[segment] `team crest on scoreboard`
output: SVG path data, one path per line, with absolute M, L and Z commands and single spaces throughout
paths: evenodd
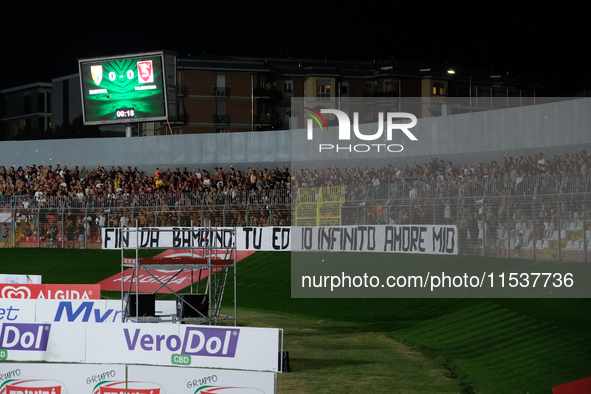
M 138 82 L 141 83 L 149 83 L 154 82 L 152 63 L 152 61 L 140 61 L 142 62 L 137 62 L 138 72 Z
M 103 65 L 98 65 L 94 66 L 91 66 L 91 73 L 93 80 L 96 84 L 98 86 L 102 80 L 103 71 L 102 66 Z

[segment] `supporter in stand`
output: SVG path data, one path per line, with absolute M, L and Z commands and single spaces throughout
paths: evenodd
M 193 175 L 184 168 L 182 172 L 177 168 L 173 171 L 157 168 L 153 178 L 128 167 L 125 171 L 112 165 L 108 174 L 104 167 L 98 166 L 89 173 L 84 166 L 69 173 L 68 165 L 54 171 L 51 166 L 29 166 L 26 170 L 0 167 L 0 195 L 5 199 L 14 196 L 36 196 L 35 204 L 40 205 L 43 196 L 59 198 L 46 200 L 47 205 L 64 199 L 77 200 L 78 206 L 87 203 L 100 204 L 102 195 L 122 206 L 147 204 L 160 191 L 168 193 L 166 200 L 176 204 L 181 200 L 180 193 L 190 193 L 192 201 L 206 198 L 205 191 L 209 194 L 208 199 L 212 204 L 220 201 L 232 201 L 244 191 L 262 188 L 265 193 L 271 193 L 275 196 L 289 185 L 291 190 L 313 186 L 338 186 L 342 185 L 362 187 L 390 184 L 393 191 L 397 191 L 397 183 L 402 180 L 405 190 L 415 189 L 417 198 L 429 196 L 456 197 L 493 193 L 504 195 L 510 185 L 516 195 L 530 194 L 537 192 L 555 193 L 561 190 L 584 189 L 586 180 L 574 176 L 588 176 L 590 159 L 586 152 L 582 150 L 573 154 L 565 154 L 562 160 L 557 154 L 547 161 L 541 153 L 530 156 L 521 156 L 517 159 L 504 155 L 499 162 L 480 163 L 474 168 L 469 164 L 454 165 L 432 156 L 428 163 L 405 165 L 402 170 L 389 164 L 387 168 L 344 169 L 330 168 L 325 171 L 304 169 L 290 175 L 289 169 L 276 167 L 272 170 L 256 171 L 250 167 L 245 170 L 244 174 L 232 167 L 227 175 L 220 166 L 213 175 L 198 169 Z M 540 186 L 528 181 L 529 176 L 543 176 Z M 362 190 L 351 189 L 355 195 Z M 556 176 L 562 176 L 560 181 L 554 180 Z M 232 195 L 233 199 L 227 200 L 226 195 Z

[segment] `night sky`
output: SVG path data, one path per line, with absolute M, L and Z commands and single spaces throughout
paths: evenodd
M 480 69 L 535 78 L 550 89 L 550 93 L 561 94 L 576 90 L 582 91 L 585 84 L 590 93 L 589 29 L 584 23 L 584 10 L 559 6 L 557 2 L 537 2 L 529 9 L 516 7 L 511 3 L 482 3 L 467 9 L 458 3 L 440 2 L 440 6 L 425 2 L 402 4 L 395 2 L 362 3 L 345 6 L 343 1 L 334 6 L 325 2 L 243 2 L 236 5 L 219 2 L 165 2 L 119 1 L 74 2 L 64 5 L 53 2 L 16 2 L 16 11 L 3 10 L 4 38 L 1 89 L 36 82 L 49 82 L 54 78 L 77 73 L 77 59 L 166 49 L 177 52 L 179 57 L 201 54 L 277 57 L 347 59 L 393 59 L 476 67 Z

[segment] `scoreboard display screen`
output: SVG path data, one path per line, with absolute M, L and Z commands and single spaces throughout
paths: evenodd
M 104 58 L 88 59 L 79 60 L 79 65 L 84 123 L 88 125 L 154 121 L 167 119 L 166 91 L 162 52 Z

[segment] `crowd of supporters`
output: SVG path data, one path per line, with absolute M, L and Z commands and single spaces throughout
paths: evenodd
M 531 233 L 525 233 L 525 244 L 533 240 L 533 231 L 537 230 L 547 238 L 561 227 L 589 214 L 583 214 L 583 205 L 576 201 L 568 202 L 560 198 L 561 193 L 589 193 L 591 189 L 591 156 L 582 150 L 546 159 L 542 153 L 514 158 L 507 155 L 486 164 L 456 164 L 433 157 L 422 165 L 414 163 L 399 167 L 388 165 L 384 167 L 303 169 L 292 172 L 286 167 L 258 170 L 249 167 L 241 170 L 216 167 L 213 171 L 155 168 L 152 174 L 128 167 L 95 168 L 34 165 L 16 168 L 0 166 L 0 208 L 13 208 L 16 238 L 28 240 L 38 237 L 49 245 L 51 240 L 58 239 L 66 247 L 79 247 L 89 240 L 99 240 L 101 227 L 132 225 L 137 222 L 141 226 L 184 226 L 209 224 L 213 226 L 288 226 L 294 224 L 292 217 L 296 194 L 300 188 L 326 187 L 325 196 L 333 195 L 337 201 L 343 194 L 335 186 L 346 186 L 344 194 L 349 203 L 341 208 L 342 224 L 418 224 L 456 224 L 460 230 L 460 238 L 465 250 L 478 250 L 484 243 L 494 249 L 498 239 L 517 239 L 519 223 L 528 223 Z M 507 197 L 514 195 L 522 197 L 509 205 Z M 534 199 L 536 195 L 555 196 L 550 199 Z M 309 195 L 317 199 L 318 193 L 311 188 Z M 326 211 L 324 215 L 340 214 Z
M 291 186 L 289 171 L 284 167 L 271 170 L 258 171 L 248 168 L 244 173 L 231 167 L 226 174 L 222 168 L 216 167 L 213 173 L 198 169 L 194 172 L 189 172 L 187 168 L 174 170 L 159 168 L 152 175 L 141 172 L 136 168 L 129 167 L 125 170 L 112 166 L 109 171 L 101 166 L 88 170 L 83 166 L 72 169 L 58 164 L 54 169 L 52 165 L 44 166 L 28 165 L 25 169 L 10 167 L 6 170 L 4 166 L 0 167 L 0 196 L 6 197 L 17 196 L 35 197 L 28 202 L 40 205 L 52 197 L 67 198 L 82 205 L 88 200 L 105 202 L 112 201 L 135 201 L 137 205 L 177 205 L 181 202 L 185 205 L 195 205 L 187 195 L 191 193 L 200 198 L 197 205 L 220 205 L 230 199 L 235 199 L 242 191 L 285 190 L 288 197 Z M 183 202 L 182 195 L 190 199 Z M 269 202 L 264 200 L 257 201 L 261 203 Z
M 498 161 L 492 161 L 487 164 L 456 164 L 433 157 L 422 165 L 414 163 L 400 167 L 389 165 L 385 167 L 306 169 L 291 173 L 287 167 L 259 170 L 249 167 L 243 170 L 216 168 L 213 172 L 197 169 L 193 172 L 188 170 L 156 168 L 153 174 L 140 171 L 136 168 L 112 167 L 108 169 L 100 166 L 91 169 L 56 165 L 34 165 L 16 168 L 0 166 L 0 201 L 13 196 L 27 196 L 27 204 L 41 206 L 49 199 L 57 197 L 71 201 L 70 207 L 82 206 L 93 200 L 95 206 L 107 206 L 116 200 L 118 206 L 205 205 L 222 205 L 229 202 L 242 203 L 278 203 L 291 204 L 292 200 L 292 191 L 308 187 L 324 187 L 345 185 L 357 187 L 360 193 L 378 189 L 382 185 L 404 183 L 409 187 L 403 191 L 409 197 L 420 197 L 421 188 L 416 186 L 437 184 L 442 191 L 463 185 L 483 186 L 485 182 L 508 181 L 515 187 L 523 180 L 533 176 L 574 175 L 586 176 L 590 173 L 591 157 L 582 149 L 578 152 L 545 159 L 542 153 L 515 158 L 505 155 Z M 388 198 L 396 197 L 395 193 L 389 193 Z

